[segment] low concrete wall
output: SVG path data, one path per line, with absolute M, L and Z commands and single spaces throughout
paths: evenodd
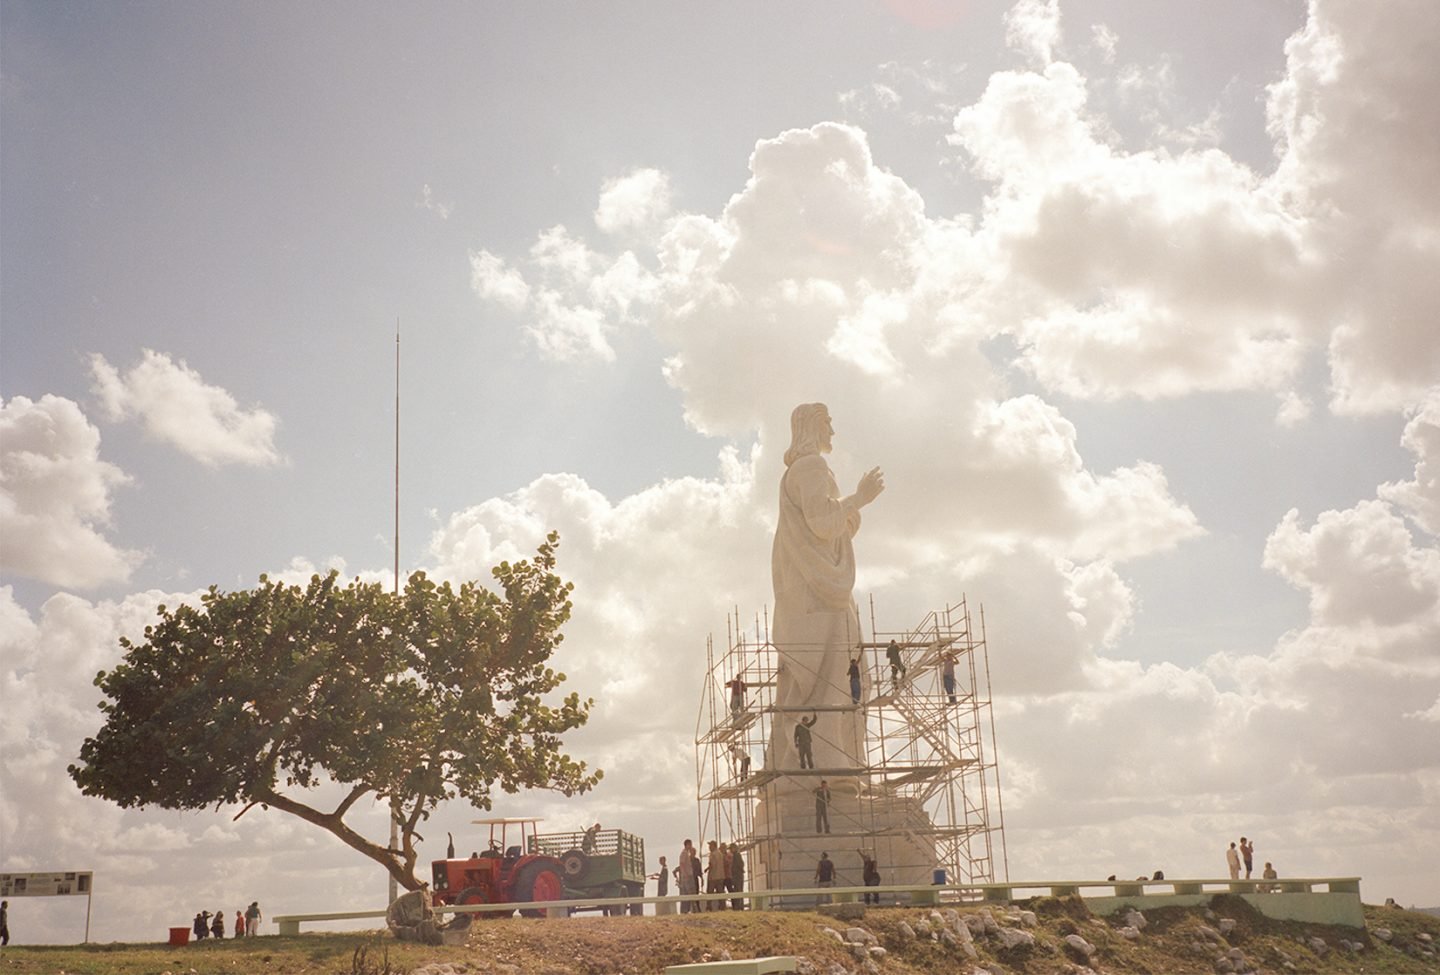
M 1235 894 L 1260 913 L 1272 919 L 1363 928 L 1365 924 L 1360 894 L 1346 892 L 1299 893 Z M 1120 897 L 1113 896 L 1083 897 L 1092 914 L 1109 916 L 1131 907 L 1141 911 L 1176 906 L 1192 907 L 1206 905 L 1219 891 L 1200 894 L 1148 894 Z

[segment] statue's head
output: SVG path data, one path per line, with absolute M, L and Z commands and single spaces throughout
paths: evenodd
M 831 449 L 832 426 L 827 406 L 821 402 L 798 405 L 791 413 L 791 443 L 784 456 L 785 466 L 789 466 L 798 458 L 809 454 L 826 453 Z

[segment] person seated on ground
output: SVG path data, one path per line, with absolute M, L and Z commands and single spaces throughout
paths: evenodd
M 1163 870 L 1156 870 L 1153 875 L 1152 880 L 1155 881 L 1163 881 L 1165 878 Z
M 1274 868 L 1272 863 L 1267 861 L 1262 874 L 1262 879 L 1269 881 L 1273 881 L 1278 879 L 1278 873 Z M 1274 892 L 1278 889 L 1278 885 L 1266 883 L 1260 886 L 1258 891 L 1266 893 Z

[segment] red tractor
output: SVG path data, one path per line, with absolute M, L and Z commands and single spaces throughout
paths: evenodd
M 440 905 L 498 904 L 563 900 L 565 895 L 563 882 L 564 870 L 560 860 L 553 856 L 525 852 L 533 843 L 537 819 L 500 818 L 473 821 L 490 827 L 489 843 L 486 851 L 473 853 L 467 858 L 450 857 L 432 862 L 432 890 L 434 902 Z M 510 917 L 514 910 L 478 911 L 483 918 Z M 507 846 L 508 827 L 519 827 L 519 843 Z M 543 909 L 530 908 L 521 911 L 524 916 L 539 917 L 545 915 Z

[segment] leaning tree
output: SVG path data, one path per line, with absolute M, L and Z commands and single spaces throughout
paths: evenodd
M 557 536 L 552 532 L 533 560 L 502 564 L 493 570 L 500 594 L 470 581 L 455 588 L 415 572 L 400 593 L 356 580 L 342 587 L 334 571 L 302 588 L 260 579 L 256 589 L 227 593 L 211 587 L 199 606 L 162 607 L 140 644 L 122 638 L 123 662 L 96 677 L 105 723 L 67 770 L 83 792 L 129 807 L 192 809 L 240 803 L 236 819 L 257 804 L 282 810 L 320 826 L 380 864 L 408 890 L 421 886 L 415 874 L 417 829 L 440 801 L 459 797 L 488 810 L 494 789 L 549 788 L 569 795 L 589 790 L 603 775 L 563 753 L 561 734 L 584 724 L 594 701 L 552 695 L 566 677 L 547 666 L 571 611 L 571 586 L 555 575 Z M 367 838 L 346 823 L 346 817 L 367 794 L 385 803 L 399 826 L 399 847 Z M 315 798 L 327 780 L 343 792 L 333 807 L 322 808 Z

